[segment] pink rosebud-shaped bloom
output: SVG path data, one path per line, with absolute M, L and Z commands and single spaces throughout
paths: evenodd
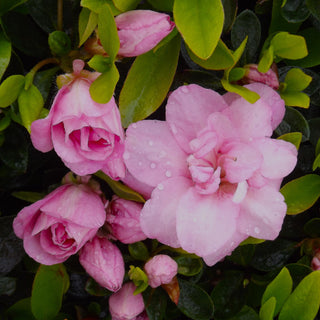
M 104 205 L 99 195 L 94 192 L 86 185 L 78 185 L 68 184 L 58 188 L 44 198 L 21 210 L 18 214 L 13 223 L 13 227 L 17 236 L 23 239 L 24 247 L 27 254 L 41 264 L 50 265 L 60 263 L 68 259 L 68 257 L 78 252 L 85 243 L 94 237 L 98 229 L 104 224 L 105 218 L 105 212 Z
M 66 166 L 79 175 L 84 175 L 94 173 L 100 169 L 115 180 L 125 176 L 125 167 L 122 158 L 123 150 L 124 132 L 121 124 L 119 111 L 113 97 L 107 104 L 99 104 L 92 100 L 89 90 L 90 86 L 93 81 L 99 74 L 81 70 L 85 63 L 80 60 L 74 60 L 74 73 L 68 77 L 74 79 L 60 89 L 46 118 L 34 121 L 31 126 L 31 139 L 35 148 L 43 152 L 49 152 L 53 147 Z
M 113 237 L 123 243 L 128 244 L 147 239 L 146 238 L 146 235 L 142 232 L 140 224 L 140 213 L 142 209 L 143 204 L 132 201 L 127 200 L 114 196 L 112 200 L 109 204 L 106 211 L 106 221 Z
M 155 256 L 146 263 L 144 267 L 146 273 L 149 281 L 149 285 L 153 288 L 155 288 L 161 285 L 170 283 L 173 277 L 176 276 L 178 270 L 178 266 L 176 262 L 172 258 L 167 255 L 160 254 Z
M 124 284 L 122 288 L 117 292 L 111 295 L 109 299 L 109 310 L 111 314 L 113 320 L 137 320 L 139 315 L 143 312 L 145 307 L 142 295 L 140 294 L 135 295 L 133 294 L 136 288 L 132 282 Z
M 153 189 L 151 196 L 142 209 L 140 221 L 143 232 L 150 238 L 154 238 L 169 246 L 178 247 L 202 257 L 208 265 L 213 265 L 230 253 L 248 236 L 271 240 L 278 236 L 286 213 L 286 205 L 279 189 L 282 179 L 292 171 L 297 161 L 297 150 L 291 143 L 271 138 L 273 131 L 280 123 L 284 115 L 284 102 L 272 88 L 261 83 L 247 84 L 247 88 L 260 94 L 260 99 L 253 105 L 233 92 L 222 96 L 211 90 L 195 85 L 183 86 L 177 89 L 169 96 L 166 108 L 166 121 L 146 120 L 131 124 L 127 130 L 124 158 L 128 169 L 133 178 Z
M 120 43 L 120 48 L 118 54 L 121 56 L 128 57 L 137 56 L 147 52 L 153 48 L 165 37 L 172 31 L 175 25 L 174 23 L 170 21 L 170 16 L 166 14 L 152 11 L 150 10 L 133 10 L 121 14 L 116 17 L 115 20 L 117 26 Z
M 86 243 L 79 253 L 79 260 L 81 264 L 89 275 L 98 283 L 109 290 L 114 292 L 120 289 L 122 284 L 125 271 L 124 263 L 122 255 L 120 251 L 117 246 L 110 242 L 107 238 L 103 238 L 96 236 L 91 241 Z

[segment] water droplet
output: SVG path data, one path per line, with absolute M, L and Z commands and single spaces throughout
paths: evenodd
M 132 126 L 133 128 L 137 128 L 137 124 L 135 123 L 133 123 Z
M 255 227 L 254 230 L 255 233 L 258 234 L 260 233 L 260 229 L 257 227 Z
M 156 169 L 156 164 L 155 163 L 151 163 L 150 166 L 150 168 L 154 169 L 155 167 Z
M 157 184 L 159 185 L 157 186 L 159 190 L 163 190 L 164 188 L 163 184 L 159 183 L 161 184 Z
M 123 159 L 128 160 L 130 158 L 130 154 L 128 152 L 124 152 L 123 157 Z
M 151 140 L 148 142 L 149 146 L 153 146 L 154 142 Z
M 189 88 L 188 90 L 187 86 L 182 86 L 181 91 L 184 93 L 189 93 Z
M 172 176 L 172 175 L 171 171 L 167 170 L 165 173 L 166 177 L 168 177 L 168 178 Z

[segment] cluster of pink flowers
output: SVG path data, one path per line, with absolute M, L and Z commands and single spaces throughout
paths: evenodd
M 23 240 L 26 253 L 40 263 L 49 265 L 63 262 L 74 254 L 79 253 L 79 261 L 88 273 L 102 286 L 114 292 L 109 301 L 110 310 L 113 320 L 147 319 L 142 294 L 134 295 L 135 285 L 130 282 L 123 285 L 125 266 L 121 251 L 116 246 L 115 241 L 129 244 L 151 238 L 175 248 L 180 247 L 203 258 L 208 265 L 213 265 L 229 254 L 248 236 L 272 240 L 278 236 L 286 211 L 286 205 L 279 189 L 283 178 L 294 169 L 297 158 L 297 150 L 291 143 L 271 138 L 273 131 L 282 120 L 285 110 L 283 101 L 275 91 L 265 84 L 254 83 L 246 86 L 260 95 L 260 99 L 253 105 L 232 92 L 222 96 L 214 91 L 195 85 L 182 86 L 170 94 L 166 108 L 166 121 L 146 120 L 131 124 L 125 133 L 121 125 L 119 110 L 113 97 L 106 105 L 93 102 L 88 89 L 100 73 L 84 71 L 84 61 L 74 60 L 74 73 L 67 75 L 69 82 L 60 89 L 46 118 L 34 121 L 31 127 L 31 137 L 34 147 L 44 153 L 54 149 L 67 167 L 79 176 L 84 176 L 101 170 L 115 180 L 120 179 L 145 196 L 149 200 L 143 205 L 114 196 L 110 202 L 104 199 L 99 188 L 92 188 L 88 182 L 73 183 L 69 181 L 41 200 L 21 210 L 14 221 L 14 232 Z M 175 28 L 168 15 L 153 12 L 136 10 L 119 15 L 116 19 L 121 46 L 119 56 L 137 56 L 150 50 Z M 171 283 L 178 271 L 177 263 L 168 255 L 156 255 L 144 264 L 144 269 L 152 288 Z M 248 83 L 260 77 L 251 66 Z M 273 85 L 275 81 L 273 75 L 268 78 Z

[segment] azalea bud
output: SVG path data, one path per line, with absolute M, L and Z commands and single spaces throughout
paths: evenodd
M 266 73 L 259 72 L 258 69 L 258 65 L 254 64 L 250 64 L 243 67 L 246 71 L 245 76 L 240 80 L 241 84 L 248 84 L 257 82 L 265 84 L 272 88 L 276 90 L 279 88 L 279 83 L 277 69 L 276 65 L 274 63 L 272 66 Z
M 48 42 L 50 49 L 52 53 L 57 55 L 60 56 L 66 55 L 71 49 L 71 43 L 70 39 L 67 35 L 67 34 L 61 31 L 55 31 L 51 33 L 50 33 L 48 38 Z
M 170 283 L 173 278 L 177 273 L 178 269 L 178 265 L 172 258 L 167 255 L 160 254 L 155 256 L 146 263 L 144 267 L 149 280 L 149 284 L 153 289 L 161 285 Z
M 116 196 L 114 196 L 112 200 L 109 204 L 107 208 L 106 222 L 108 223 L 110 231 L 114 238 L 126 244 L 129 244 L 146 239 L 146 235 L 142 231 L 140 225 L 140 213 L 142 209 L 143 205 L 140 203 L 123 199 Z
M 119 249 L 106 238 L 101 238 L 96 236 L 93 240 L 87 243 L 80 252 L 79 260 L 81 264 L 89 275 L 98 283 L 109 290 L 114 292 L 120 289 L 122 284 L 125 271 L 123 258 L 121 253 Z
M 135 295 L 133 294 L 136 288 L 132 282 L 124 284 L 122 288 L 116 293 L 111 295 L 109 299 L 109 309 L 113 320 L 134 320 L 139 315 L 143 312 L 145 307 L 142 295 L 140 294 Z

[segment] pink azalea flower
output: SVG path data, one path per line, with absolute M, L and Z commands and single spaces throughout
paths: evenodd
M 170 283 L 173 277 L 177 275 L 178 267 L 177 263 L 169 255 L 159 254 L 150 259 L 144 266 L 145 271 L 148 277 L 149 284 L 153 289 L 161 285 Z
M 80 60 L 74 60 L 74 74 L 68 75 L 71 81 L 60 89 L 46 118 L 34 121 L 31 126 L 31 139 L 35 148 L 43 152 L 48 152 L 53 148 L 68 168 L 79 175 L 91 174 L 101 170 L 114 179 L 118 179 L 125 176 L 125 167 L 122 158 L 124 143 L 124 133 L 121 123 L 119 111 L 113 97 L 107 104 L 99 104 L 92 100 L 89 90 L 91 84 L 100 74 L 81 70 L 84 68 L 84 62 Z
M 166 121 L 146 120 L 130 125 L 127 131 L 124 158 L 130 174 L 140 182 L 154 188 L 150 198 L 146 203 L 141 213 L 141 226 L 146 235 L 172 247 L 178 247 L 202 257 L 208 265 L 213 265 L 227 255 L 249 236 L 271 240 L 277 237 L 281 228 L 286 211 L 286 205 L 279 189 L 282 179 L 292 171 L 297 161 L 297 150 L 293 145 L 287 142 L 270 138 L 274 129 L 278 126 L 284 115 L 284 102 L 276 92 L 266 85 L 256 83 L 248 85 L 249 89 L 257 92 L 261 98 L 252 105 L 236 94 L 228 93 L 223 97 L 211 90 L 195 85 L 181 86 L 169 96 L 166 111 Z
M 87 185 L 81 184 L 79 185 L 67 184 L 56 189 L 44 198 L 21 210 L 18 214 L 13 223 L 14 232 L 19 238 L 23 239 L 24 248 L 27 254 L 39 263 L 47 265 L 51 265 L 63 262 L 82 248 L 85 243 L 93 238 L 100 227 L 104 224 L 105 218 L 105 212 L 104 205 L 99 195 L 90 189 Z
M 91 241 L 87 242 L 81 250 L 79 254 L 79 260 L 81 264 L 89 275 L 98 283 L 102 286 L 113 292 L 117 291 L 121 288 L 124 275 L 125 271 L 124 262 L 121 252 L 117 247 L 106 238 L 95 236 Z

